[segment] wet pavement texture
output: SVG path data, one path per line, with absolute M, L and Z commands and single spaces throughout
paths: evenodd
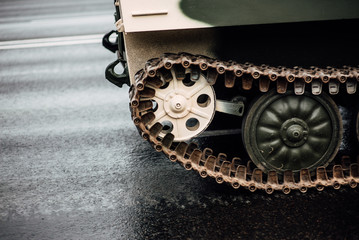
M 262 191 L 250 192 L 241 188 L 236 190 L 225 184 L 219 185 L 212 179 L 203 179 L 196 173 L 171 162 L 141 139 L 131 121 L 128 106 L 128 87 L 120 89 L 104 80 L 104 70 L 108 63 L 114 61 L 116 56 L 98 44 L 78 45 L 6 50 L 0 50 L 0 239 L 359 239 L 358 190 L 343 186 L 340 190 L 326 189 L 323 193 L 311 189 L 305 194 L 294 191 L 288 195 L 277 192 L 269 196 Z M 108 13 L 111 17 L 92 30 L 86 29 L 83 33 L 82 26 L 74 26 L 66 33 L 66 26 L 54 34 L 28 29 L 29 36 L 19 28 L 8 26 L 18 14 L 1 15 L 0 27 L 2 36 L 8 36 L 8 41 L 14 34 L 23 38 L 63 36 L 69 36 L 78 29 L 77 35 L 103 33 L 112 29 L 112 2 L 86 1 L 88 14 L 73 5 L 58 9 L 58 21 L 66 17 L 65 12 L 76 18 L 89 17 L 94 14 L 103 15 Z M 32 15 L 44 19 L 48 16 L 46 1 L 32 1 L 39 6 L 45 6 L 43 12 L 31 13 L 28 7 L 25 17 L 31 19 Z M 4 1 L 0 4 L 11 11 L 15 4 L 11 1 Z

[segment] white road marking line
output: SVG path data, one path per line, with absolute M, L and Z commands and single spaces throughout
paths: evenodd
M 84 44 L 101 43 L 103 35 L 101 34 L 95 34 L 93 35 L 72 36 L 66 37 L 43 38 L 36 39 L 18 40 L 10 41 L 6 41 L 0 42 L 0 50 L 13 49 L 29 48 L 42 47 L 58 46 L 73 45 Z

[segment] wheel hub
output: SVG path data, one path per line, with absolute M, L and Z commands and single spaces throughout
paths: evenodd
M 177 119 L 185 117 L 190 111 L 191 109 L 191 101 L 188 100 L 183 94 L 179 93 L 172 92 L 166 96 L 164 104 L 164 108 L 167 114 L 171 117 Z
M 291 147 L 297 147 L 301 146 L 307 141 L 308 137 L 308 133 L 309 129 L 308 126 L 305 121 L 302 120 L 298 118 L 291 118 L 284 122 L 281 127 L 280 132 L 282 141 L 288 146 Z

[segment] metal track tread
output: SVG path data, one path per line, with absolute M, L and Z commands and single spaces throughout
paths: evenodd
M 177 78 L 183 78 L 186 68 L 191 68 L 191 78 L 196 79 L 197 75 L 202 71 L 206 72 L 208 82 L 213 86 L 219 74 L 224 74 L 224 81 L 227 88 L 233 88 L 235 81 L 241 81 L 243 89 L 251 89 L 253 81 L 259 81 L 259 91 L 264 92 L 268 91 L 270 81 L 277 83 L 277 93 L 286 93 L 288 84 L 293 82 L 295 94 L 300 95 L 304 94 L 306 85 L 310 84 L 312 94 L 317 95 L 322 92 L 322 84 L 327 83 L 329 88 L 328 92 L 333 95 L 339 93 L 340 85 L 344 83 L 348 94 L 355 94 L 359 77 L 359 67 L 345 67 L 338 69 L 329 67 L 325 69 L 313 67 L 309 69 L 298 68 L 272 67 L 265 65 L 256 66 L 248 63 L 242 64 L 234 62 L 225 62 L 199 55 L 193 55 L 186 53 L 169 54 L 148 61 L 143 69 L 137 72 L 135 76 L 135 84 L 130 87 L 130 107 L 133 121 L 143 138 L 151 143 L 156 151 L 162 151 L 171 161 L 180 163 L 185 169 L 197 171 L 201 177 L 213 177 L 219 184 L 226 182 L 232 185 L 235 190 L 241 186 L 253 191 L 260 188 L 270 194 L 278 189 L 287 195 L 292 190 L 298 190 L 304 193 L 309 188 L 315 188 L 320 192 L 326 187 L 331 186 L 335 189 L 339 189 L 341 185 L 348 185 L 354 189 L 359 181 L 359 170 L 358 159 L 351 159 L 344 156 L 342 160 L 343 164 L 329 167 L 321 166 L 316 168 L 314 177 L 308 169 L 300 169 L 299 174 L 299 180 L 295 180 L 293 172 L 289 170 L 284 172 L 283 177 L 279 178 L 275 171 L 264 172 L 257 168 L 252 168 L 252 162 L 248 161 L 247 165 L 241 165 L 241 158 L 235 157 L 229 162 L 226 158 L 226 154 L 221 153 L 214 157 L 212 149 L 206 148 L 200 151 L 195 143 L 173 142 L 174 137 L 170 132 L 163 137 L 158 137 L 163 127 L 160 123 L 151 124 L 155 117 L 149 99 L 155 95 L 155 88 L 161 87 L 164 82 L 170 82 L 173 78 L 170 71 L 173 67 Z M 145 126 L 152 125 L 149 129 Z

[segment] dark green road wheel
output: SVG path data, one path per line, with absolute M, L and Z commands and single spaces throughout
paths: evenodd
M 338 107 L 332 99 L 324 93 L 318 96 L 314 96 L 309 93 L 302 95 L 295 95 L 292 91 L 282 95 L 272 91 L 258 98 L 249 111 L 244 125 L 243 134 L 244 143 L 248 153 L 253 162 L 263 171 L 274 170 L 281 172 L 288 170 L 296 172 L 303 168 L 307 168 L 311 170 L 319 166 L 326 166 L 336 155 L 340 146 L 342 137 L 342 122 Z

